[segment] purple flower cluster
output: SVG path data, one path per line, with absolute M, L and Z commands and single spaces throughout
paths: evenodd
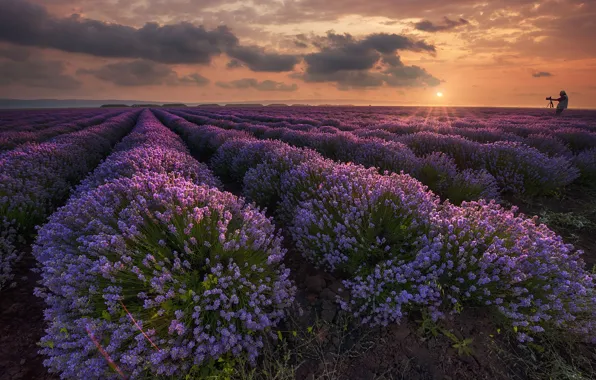
M 578 168 L 581 174 L 580 180 L 587 184 L 591 184 L 592 185 L 596 184 L 596 147 L 591 149 L 585 150 L 578 154 L 573 158 L 574 165 Z
M 67 199 L 72 186 L 78 182 L 106 156 L 112 148 L 134 125 L 138 112 L 128 112 L 109 119 L 103 123 L 80 131 L 59 136 L 46 143 L 36 144 L 28 144 L 0 155 L 0 235 L 3 241 L 0 253 L 1 273 L 10 272 L 10 263 L 18 256 L 15 252 L 15 242 L 28 238 L 34 231 L 34 227 L 42 222 L 61 204 Z M 0 289 L 4 282 L 0 281 Z
M 507 210 L 492 202 L 465 202 L 459 207 L 448 202 L 442 203 L 418 181 L 405 174 L 379 174 L 376 169 L 352 164 L 342 164 L 325 158 L 313 156 L 295 163 L 287 161 L 279 171 L 281 200 L 277 203 L 277 214 L 290 233 L 297 249 L 310 261 L 345 278 L 344 285 L 351 295 L 349 300 L 338 300 L 344 309 L 351 312 L 365 323 L 375 325 L 399 322 L 412 310 L 427 310 L 434 319 L 470 306 L 490 306 L 500 311 L 518 331 L 520 341 L 532 340 L 531 336 L 549 328 L 565 329 L 595 341 L 596 301 L 595 276 L 585 270 L 580 251 L 575 250 L 547 227 L 512 210 Z M 277 172 L 272 162 L 255 165 L 265 154 L 257 148 L 251 158 L 251 140 L 233 139 L 219 148 L 228 151 L 218 157 L 229 157 L 222 161 L 242 167 L 241 159 L 251 166 L 244 179 L 245 187 L 255 173 Z M 495 166 L 506 160 L 498 159 L 518 143 L 496 142 L 497 154 L 493 153 Z M 432 160 L 444 166 L 436 172 L 453 172 L 453 159 L 436 153 Z M 216 137 L 213 127 L 197 127 L 210 129 L 214 139 L 224 139 L 232 131 L 220 129 L 221 137 Z M 277 148 L 270 151 L 268 160 L 274 160 Z M 253 184 L 253 189 L 259 189 L 261 184 Z
M 408 258 L 414 249 L 419 235 L 425 233 L 439 201 L 432 193 L 426 191 L 422 184 L 409 176 L 395 174 L 383 176 L 364 168 L 341 164 L 317 166 L 317 162 L 308 162 L 289 172 L 282 180 L 283 188 L 311 188 L 311 192 L 301 190 L 294 210 L 289 229 L 296 246 L 309 261 L 330 271 L 345 273 L 350 277 L 365 274 L 379 262 L 394 258 Z M 282 205 L 289 208 L 295 203 L 296 193 L 288 191 L 289 196 L 282 201 Z
M 49 326 L 42 342 L 42 353 L 48 356 L 44 364 L 64 378 L 118 378 L 115 368 L 129 378 L 164 376 L 184 376 L 194 368 L 241 354 L 254 362 L 263 343 L 263 336 L 284 317 L 286 308 L 292 303 L 295 290 L 282 263 L 285 251 L 281 246 L 281 239 L 271 222 L 259 210 L 230 194 L 205 185 L 197 185 L 184 178 L 152 173 L 111 181 L 76 198 L 51 216 L 50 220 L 39 232 L 34 254 L 42 266 L 42 287 L 36 293 L 44 298 L 49 308 L 46 313 Z M 104 358 L 94 342 L 99 342 Z
M 502 168 L 493 173 L 485 161 L 484 156 L 496 155 L 500 157 L 502 148 L 497 144 L 507 142 L 516 147 L 514 159 L 524 160 L 532 155 L 535 168 L 523 174 L 513 171 L 510 176 L 515 179 L 513 183 L 504 182 L 506 177 L 497 178 L 501 191 L 518 192 L 531 196 L 547 193 L 565 186 L 578 177 L 577 171 L 570 165 L 571 151 L 580 152 L 596 145 L 596 135 L 594 126 L 587 122 L 576 119 L 557 120 L 541 115 L 511 115 L 503 116 L 494 109 L 472 117 L 466 115 L 399 118 L 399 113 L 385 108 L 364 112 L 342 108 L 333 108 L 328 111 L 311 107 L 306 109 L 260 110 L 233 109 L 229 110 L 205 109 L 200 110 L 190 109 L 172 111 L 197 124 L 217 126 L 223 128 L 247 131 L 259 138 L 276 138 L 300 147 L 310 147 L 333 159 L 364 164 L 353 157 L 339 158 L 340 154 L 349 155 L 354 149 L 354 142 L 349 138 L 350 134 L 362 137 L 374 137 L 389 141 L 405 142 L 421 157 L 434 152 L 447 153 L 455 159 L 459 170 L 474 169 L 487 171 L 494 176 L 502 174 Z M 417 166 L 406 160 L 393 164 L 400 169 L 386 169 L 398 173 L 402 171 L 415 176 Z M 478 194 L 463 192 L 471 197 L 464 200 L 482 199 Z M 542 178 L 539 186 L 534 182 L 536 178 Z M 528 147 L 537 149 L 527 154 Z M 306 111 L 311 118 L 303 118 Z M 554 171 L 554 176 L 547 175 Z M 486 173 L 479 175 L 486 178 Z
M 569 184 L 579 177 L 579 171 L 573 166 L 568 158 L 560 156 L 554 157 L 549 157 L 532 148 L 519 143 L 505 142 L 498 142 L 486 145 L 483 166 L 487 171 L 493 175 L 503 190 L 526 195 L 548 194 Z
M 404 136 L 400 139 L 418 154 L 430 154 L 436 152 L 446 153 L 454 159 L 458 167 L 465 168 L 484 169 L 495 177 L 502 191 L 510 191 L 515 193 L 529 195 L 546 194 L 569 184 L 579 177 L 579 173 L 568 158 L 563 156 L 550 157 L 533 148 L 518 142 L 502 141 L 485 144 L 474 142 L 458 136 L 442 135 L 429 132 L 422 132 Z
M 429 189 L 438 194 L 442 195 L 454 204 L 459 204 L 467 200 L 488 199 L 499 200 L 499 189 L 495 178 L 485 170 L 466 169 L 462 171 L 457 171 L 457 166 L 454 159 L 447 155 L 441 152 L 435 152 L 426 156 L 421 160 L 420 167 L 414 177 L 426 185 Z
M 590 340 L 595 340 L 596 300 L 595 277 L 586 272 L 579 251 L 575 251 L 544 225 L 537 225 L 534 220 L 514 215 L 515 210 L 507 211 L 492 202 L 470 202 L 458 207 L 446 206 L 434 220 L 429 234 L 421 236 L 415 256 L 410 260 L 389 260 L 379 265 L 369 275 L 345 281 L 346 288 L 351 291 L 352 299 L 341 303 L 344 308 L 364 317 L 365 321 L 372 324 L 385 324 L 399 321 L 411 308 L 426 308 L 434 318 L 440 318 L 445 312 L 454 313 L 469 305 L 496 307 L 518 329 L 520 341 L 532 340 L 531 336 L 550 328 L 568 329 Z
M 531 134 L 524 138 L 521 142 L 538 150 L 541 152 L 546 154 L 551 157 L 561 156 L 566 157 L 570 157 L 572 153 L 570 149 L 560 140 L 555 137 L 545 133 L 539 133 L 535 134 Z
M 112 154 L 89 176 L 75 189 L 77 194 L 86 192 L 116 178 L 130 177 L 144 173 L 161 173 L 184 177 L 198 184 L 204 184 L 214 187 L 221 187 L 220 183 L 212 174 L 205 164 L 200 163 L 191 156 L 181 138 L 158 121 L 151 111 L 145 110 L 139 117 L 136 125 L 132 132 L 116 145 Z
M 286 144 L 278 147 L 264 158 L 262 162 L 248 170 L 242 179 L 243 183 L 243 194 L 250 200 L 270 209 L 275 210 L 278 204 L 282 199 L 283 192 L 282 187 L 282 180 L 288 172 L 303 163 L 313 160 L 323 160 L 323 158 L 314 150 L 292 147 Z
M 22 253 L 17 250 L 17 244 L 23 242 L 18 240 L 22 239 L 15 227 L 9 221 L 0 219 L 0 290 L 10 281 L 14 278 L 14 274 L 12 272 L 12 268 L 14 264 L 21 259 Z
M 555 130 L 550 133 L 557 138 L 565 143 L 573 152 L 578 153 L 584 150 L 589 149 L 596 147 L 596 131 L 589 131 L 581 128 L 573 127 L 563 127 Z
M 315 131 L 306 132 L 294 129 L 234 124 L 230 121 L 215 123 L 225 128 L 250 132 L 253 136 L 266 139 L 275 139 L 283 141 L 297 147 L 309 147 L 331 159 L 346 162 L 352 162 L 397 173 L 404 172 L 420 179 L 419 175 L 422 166 L 428 166 L 426 161 L 418 157 L 406 146 L 398 142 L 388 141 L 373 137 L 367 138 L 360 138 L 350 133 L 342 132 L 335 127 L 324 126 Z M 484 170 L 476 171 L 469 169 L 462 171 L 455 168 L 456 172 L 455 176 L 449 171 L 440 174 L 445 180 L 450 182 L 448 186 L 436 187 L 430 187 L 442 197 L 449 193 L 453 198 L 453 203 L 465 200 L 476 200 L 488 196 L 497 198 L 498 192 L 495 188 L 494 179 Z M 231 171 L 235 165 L 229 165 L 237 150 L 239 142 L 235 142 L 236 150 L 232 149 L 231 141 L 224 150 L 217 150 L 217 155 L 214 159 L 214 170 L 221 178 L 228 180 L 235 175 Z M 202 132 L 194 131 L 190 133 L 194 138 L 188 138 L 190 146 L 196 146 L 195 140 L 199 140 L 202 144 L 206 144 L 218 135 L 214 126 L 209 126 Z M 202 147 L 196 150 L 212 153 L 221 145 L 211 144 L 210 148 Z M 204 117 L 194 117 L 185 113 L 183 117 L 199 122 L 208 122 Z M 446 168 L 440 165 L 433 166 L 435 170 Z M 240 135 L 240 139 L 246 140 L 246 135 Z M 225 139 L 232 138 L 227 133 Z M 461 182 L 470 179 L 469 183 Z

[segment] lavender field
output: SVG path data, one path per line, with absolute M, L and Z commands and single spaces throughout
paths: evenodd
M 532 109 L 356 107 L 183 107 L 179 108 L 0 111 L 0 371 L 9 379 L 596 379 L 596 111 L 570 110 L 560 117 Z

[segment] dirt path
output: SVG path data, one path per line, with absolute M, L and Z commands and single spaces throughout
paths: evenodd
M 34 259 L 28 252 L 16 270 L 17 287 L 4 290 L 0 293 L 0 380 L 44 380 L 57 379 L 57 377 L 49 374 L 43 366 L 43 357 L 39 355 L 37 343 L 44 333 L 44 321 L 43 317 L 44 301 L 32 294 L 40 275 L 29 270 L 34 267 Z

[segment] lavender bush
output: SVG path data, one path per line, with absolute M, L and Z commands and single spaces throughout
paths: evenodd
M 497 180 L 503 191 L 510 191 L 520 194 L 530 195 L 547 194 L 563 187 L 569 184 L 579 177 L 579 171 L 572 166 L 570 160 L 564 157 L 554 157 L 550 158 L 533 148 L 518 143 L 504 142 L 499 142 L 487 145 L 484 160 L 484 166 Z
M 388 176 L 371 175 L 362 168 L 342 165 L 336 165 L 323 175 L 324 180 L 316 187 L 316 194 L 298 203 L 289 230 L 297 247 L 309 261 L 330 271 L 336 270 L 349 276 L 365 274 L 378 262 L 393 258 L 405 259 L 409 257 L 419 235 L 425 233 L 434 214 L 439 200 L 425 189 L 421 183 L 406 175 L 393 174 Z M 302 167 L 289 175 L 295 174 L 295 183 L 300 183 L 311 174 Z
M 255 361 L 266 333 L 282 319 L 293 299 L 294 289 L 288 279 L 289 273 L 281 263 L 284 255 L 280 238 L 271 222 L 258 210 L 232 195 L 204 185 L 197 185 L 184 179 L 153 173 L 148 175 L 117 179 L 75 198 L 54 214 L 40 231 L 34 254 L 42 265 L 42 288 L 36 292 L 47 302 L 46 320 L 50 324 L 42 341 L 42 353 L 49 357 L 43 363 L 62 378 L 87 379 L 162 377 L 166 376 L 183 377 L 190 373 L 199 373 L 203 376 L 214 375 L 221 364 L 240 356 Z
M 539 133 L 537 134 L 531 134 L 524 139 L 523 143 L 527 145 L 535 148 L 541 152 L 546 154 L 551 157 L 561 156 L 566 157 L 570 157 L 572 153 L 568 147 L 561 141 L 555 137 L 544 133 Z
M 573 161 L 574 165 L 578 168 L 581 174 L 580 180 L 586 184 L 595 185 L 596 183 L 596 147 L 591 149 L 585 150 L 573 157 Z
M 247 171 L 243 179 L 243 194 L 250 200 L 270 209 L 276 209 L 282 197 L 281 183 L 282 179 L 286 173 L 303 163 L 313 160 L 322 160 L 323 158 L 317 153 L 312 150 L 292 147 L 285 145 L 270 153 L 261 163 Z

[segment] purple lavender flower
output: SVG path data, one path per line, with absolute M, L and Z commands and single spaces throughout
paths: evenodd
M 39 232 L 34 254 L 42 266 L 42 288 L 36 292 L 46 300 L 49 327 L 42 343 L 47 366 L 65 378 L 77 378 L 87 371 L 86 378 L 109 378 L 117 375 L 89 337 L 90 331 L 117 368 L 131 378 L 146 376 L 183 376 L 192 368 L 227 355 L 242 355 L 255 362 L 265 333 L 276 326 L 285 315 L 285 309 L 292 303 L 295 290 L 282 263 L 285 251 L 281 246 L 281 238 L 270 221 L 258 210 L 232 195 L 204 185 L 198 185 L 185 178 L 149 172 L 129 178 L 115 179 L 81 194 L 51 216 L 49 221 Z
M 33 234 L 35 226 L 44 222 L 48 215 L 64 202 L 68 197 L 72 186 L 78 182 L 108 154 L 115 143 L 121 139 L 133 127 L 138 111 L 123 113 L 109 119 L 102 123 L 76 132 L 63 134 L 47 142 L 39 144 L 27 144 L 0 155 L 0 240 L 0 273 L 4 273 L 0 279 L 0 288 L 7 279 L 6 274 L 10 272 L 11 262 L 19 258 L 16 243 L 23 242 Z

